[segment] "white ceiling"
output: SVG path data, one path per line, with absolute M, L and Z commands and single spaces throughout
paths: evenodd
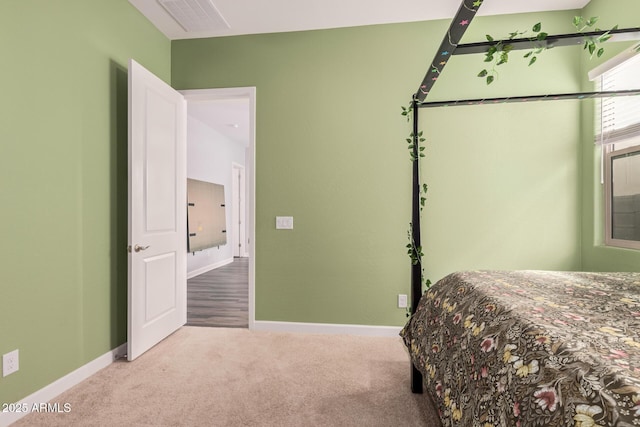
M 170 40 L 281 32 L 285 32 L 431 20 L 453 18 L 463 0 L 259 0 L 160 0 L 179 10 L 187 10 L 189 5 L 210 10 L 209 15 L 218 11 L 219 16 L 209 16 L 207 22 L 219 25 L 213 29 L 186 32 L 157 0 L 128 0 Z M 219 100 L 189 106 L 188 114 L 230 138 L 247 145 L 249 136 L 248 117 L 248 101 L 244 104 L 234 100 Z M 582 9 L 590 0 L 485 0 L 478 15 L 492 15 L 555 10 Z
M 183 0 L 183 2 L 211 2 L 230 27 L 210 30 L 188 32 L 175 22 L 157 0 L 128 0 L 171 40 L 264 33 L 284 32 L 418 21 L 452 18 L 460 6 L 462 0 L 258 0 Z M 478 15 L 492 15 L 555 10 L 582 9 L 590 0 L 485 0 L 479 10 Z M 175 4 L 180 0 L 167 0 Z
M 232 98 L 228 99 L 221 99 L 213 101 L 188 101 L 187 115 L 203 123 L 232 140 L 242 144 L 248 147 L 250 133 L 249 112 L 250 104 L 248 98 Z

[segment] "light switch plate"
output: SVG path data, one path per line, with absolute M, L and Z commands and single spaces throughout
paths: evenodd
M 276 219 L 276 229 L 293 229 L 293 217 L 289 216 L 277 216 Z

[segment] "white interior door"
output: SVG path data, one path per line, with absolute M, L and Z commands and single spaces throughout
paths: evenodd
M 186 103 L 182 95 L 134 61 L 130 59 L 129 68 L 129 213 L 128 298 L 128 359 L 133 360 L 186 323 Z

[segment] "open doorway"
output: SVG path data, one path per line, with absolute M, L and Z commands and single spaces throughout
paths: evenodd
M 226 228 L 227 244 L 187 254 L 187 325 L 219 327 L 253 327 L 255 317 L 254 312 L 254 243 L 255 193 L 254 177 L 255 129 L 255 88 L 228 88 L 181 91 L 187 102 L 187 178 L 223 185 L 225 189 Z

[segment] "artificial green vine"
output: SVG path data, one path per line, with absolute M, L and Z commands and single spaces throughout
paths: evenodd
M 513 49 L 513 45 L 508 42 L 524 35 L 528 31 L 516 31 L 509 34 L 507 40 L 501 40 L 492 45 L 485 54 L 484 62 L 493 63 L 493 66 L 489 69 L 484 69 L 479 72 L 477 76 L 485 79 L 487 85 L 493 83 L 498 74 L 497 67 L 508 62 L 510 53 Z M 529 40 L 535 43 L 540 43 L 526 53 L 523 57 L 529 59 L 529 66 L 533 65 L 537 60 L 539 54 L 550 48 L 543 43 L 548 38 L 548 33 L 542 31 L 542 27 L 541 23 L 537 23 L 531 29 L 532 34 L 529 36 Z M 600 58 L 604 53 L 604 48 L 600 46 L 611 38 L 610 32 L 618 28 L 617 24 L 610 30 L 597 37 L 589 37 L 585 40 L 584 49 L 588 51 L 592 59 L 594 55 Z M 593 17 L 586 19 L 581 16 L 575 16 L 572 23 L 580 34 L 586 31 L 601 31 L 597 28 L 593 28 L 599 17 Z M 487 34 L 486 37 L 489 42 L 494 42 L 494 38 Z
M 402 116 L 405 116 L 407 120 L 407 122 L 409 122 L 412 116 L 413 106 L 413 102 L 407 107 L 401 106 L 402 110 Z
M 411 162 L 413 162 L 425 157 L 425 153 L 424 152 L 426 148 L 424 144 L 427 139 L 423 137 L 423 133 L 421 130 L 416 136 L 412 131 L 406 140 Z M 428 185 L 423 183 L 420 189 L 420 200 L 421 210 L 423 209 L 426 203 L 426 196 L 428 189 Z M 413 103 L 406 107 L 402 106 L 402 115 L 406 117 L 408 123 L 412 117 Z M 414 150 L 416 141 L 418 145 L 418 150 Z
M 513 45 L 500 40 L 490 47 L 485 54 L 484 62 L 490 63 L 493 62 L 494 64 L 490 70 L 484 69 L 478 73 L 478 77 L 486 79 L 486 84 L 489 85 L 494 81 L 498 73 L 496 67 L 509 62 L 509 54 L 513 49 Z M 537 23 L 532 28 L 533 36 L 529 37 L 530 41 L 537 42 L 542 42 L 547 38 L 548 33 L 541 31 L 542 27 L 541 23 Z M 529 59 L 529 66 L 536 62 L 538 53 L 539 54 L 547 48 L 540 45 L 525 54 L 524 57 Z M 512 40 L 520 36 L 524 35 L 527 31 L 517 31 L 509 34 L 508 40 Z M 493 42 L 494 38 L 487 34 L 486 37 L 489 42 Z
M 417 246 L 413 238 L 413 225 L 411 222 L 409 225 L 409 229 L 407 232 L 409 243 L 406 245 L 407 249 L 407 253 L 412 261 L 412 265 L 416 265 L 420 264 L 422 272 L 422 284 L 424 288 L 429 289 L 432 283 L 429 279 L 425 279 L 425 270 L 422 264 L 422 259 L 424 255 L 422 246 Z M 406 317 L 410 317 L 412 309 L 410 305 L 406 309 Z M 422 184 L 425 186 L 427 184 Z
M 407 250 L 407 253 L 411 259 L 412 265 L 416 265 L 421 264 L 422 258 L 424 255 L 422 248 L 422 246 L 417 246 L 413 238 L 413 224 L 409 222 L 409 229 L 407 232 L 409 242 L 406 246 Z
M 597 37 L 591 37 L 586 40 L 583 49 L 588 51 L 591 59 L 595 55 L 599 58 L 604 54 L 604 47 L 599 47 L 600 44 L 608 41 L 611 37 L 610 31 L 617 29 L 619 25 L 615 25 L 612 29 Z M 587 29 L 591 31 L 601 31 L 597 28 L 592 30 L 592 28 L 598 20 L 598 17 L 592 17 L 586 20 L 581 16 L 575 16 L 572 23 L 578 32 L 583 32 Z
M 425 157 L 424 151 L 426 147 L 422 145 L 418 145 L 418 155 L 414 149 L 415 144 L 414 142 L 415 136 L 413 131 L 406 140 L 408 143 L 408 148 L 410 151 L 410 158 L 412 162 L 418 160 L 418 158 L 422 158 Z M 420 131 L 417 136 L 418 136 L 418 144 L 422 143 L 427 140 L 423 137 L 423 133 L 424 132 Z
M 428 289 L 431 285 L 431 281 L 425 278 L 424 269 L 422 261 L 424 255 L 422 246 L 418 246 L 413 238 L 413 223 L 410 222 L 407 234 L 409 243 L 406 246 L 408 254 L 411 260 L 412 265 L 421 265 L 422 273 L 422 285 Z M 421 130 L 417 135 L 412 131 L 406 140 L 408 149 L 410 153 L 410 158 L 411 162 L 419 162 L 421 158 L 425 157 L 425 148 L 426 137 L 425 139 Z M 422 212 L 426 204 L 428 187 L 427 183 L 423 183 L 420 187 L 420 211 Z M 407 107 L 402 106 L 402 116 L 405 116 L 409 123 L 413 115 L 413 102 Z M 411 307 L 408 307 L 406 316 L 409 317 L 411 312 Z
M 415 145 L 414 141 L 416 136 L 412 131 L 409 136 L 406 140 L 410 154 L 410 159 L 412 162 L 418 160 L 418 158 L 416 155 L 416 150 L 414 150 Z M 425 157 L 424 151 L 426 147 L 422 144 L 427 140 L 423 137 L 423 133 L 424 132 L 420 131 L 417 138 L 419 146 L 417 151 L 420 158 Z M 413 106 L 413 102 L 407 107 L 402 106 L 402 115 L 406 117 L 408 123 L 412 119 Z

